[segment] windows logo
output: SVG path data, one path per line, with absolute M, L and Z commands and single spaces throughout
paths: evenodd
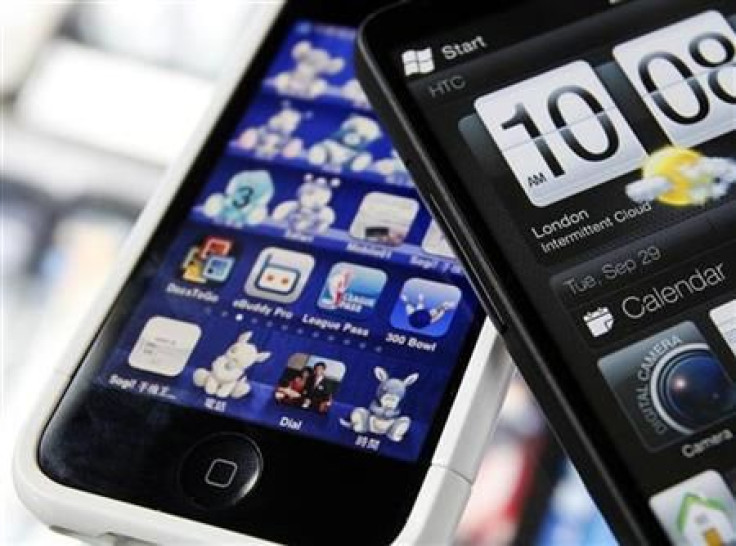
M 416 74 L 427 74 L 433 72 L 435 68 L 432 51 L 430 47 L 422 50 L 407 50 L 402 55 L 402 59 L 406 76 L 410 76 Z

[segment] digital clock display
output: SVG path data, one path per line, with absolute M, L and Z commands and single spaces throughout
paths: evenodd
M 634 170 L 641 165 L 647 154 L 631 126 L 591 65 L 583 60 L 574 62 L 481 97 L 475 101 L 475 108 L 530 201 L 539 208 L 550 205 Z M 722 14 L 710 11 L 617 46 L 612 51 L 621 69 L 674 145 L 693 146 L 736 128 L 736 66 L 736 35 Z

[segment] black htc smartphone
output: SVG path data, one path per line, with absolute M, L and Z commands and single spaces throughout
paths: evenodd
M 516 362 L 621 541 L 631 543 L 736 544 L 736 214 L 736 4 L 731 0 L 567 0 L 556 2 L 530 0 L 466 3 L 406 2 L 369 19 L 359 37 L 358 75 L 428 203 L 450 237 L 487 312 L 501 329 Z
M 481 453 L 511 374 L 508 358 L 487 366 L 495 335 L 439 228 L 425 208 L 356 79 L 352 61 L 357 24 L 380 3 L 298 1 L 255 5 L 250 28 L 252 59 L 242 63 L 220 106 L 143 216 L 114 279 L 63 363 L 16 452 L 16 482 L 22 498 L 45 522 L 85 535 L 123 535 L 158 543 L 255 543 L 258 539 L 293 544 L 374 544 L 448 541 L 465 505 Z

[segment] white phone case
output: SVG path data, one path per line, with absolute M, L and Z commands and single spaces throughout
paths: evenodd
M 61 358 L 16 447 L 13 464 L 14 481 L 21 500 L 44 523 L 65 533 L 75 535 L 92 542 L 116 542 L 120 537 L 159 544 L 225 543 L 230 544 L 269 544 L 263 540 L 64 486 L 48 478 L 39 468 L 37 458 L 39 442 L 46 425 L 84 354 L 179 188 L 194 159 L 205 142 L 239 80 L 282 7 L 283 1 L 260 2 L 254 9 L 238 61 L 227 73 L 233 75 L 221 88 L 212 106 L 180 158 L 171 169 L 142 214 L 127 243 L 115 271 L 67 352 Z M 467 501 L 487 439 L 493 428 L 513 371 L 513 365 L 500 338 L 490 322 L 486 321 L 473 353 L 425 479 L 405 526 L 396 540 L 396 544 L 442 544 L 449 543 Z

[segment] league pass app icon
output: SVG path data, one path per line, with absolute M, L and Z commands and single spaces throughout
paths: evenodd
M 298 299 L 301 294 L 314 267 L 315 261 L 311 255 L 269 246 L 261 252 L 247 279 L 245 286 L 245 292 L 249 295 L 282 303 L 292 303 Z
M 657 450 L 706 428 L 736 412 L 736 386 L 696 326 L 690 322 L 684 322 L 604 358 L 599 363 L 599 368 L 629 419 L 648 448 Z
M 462 296 L 460 289 L 455 286 L 417 278 L 413 278 L 407 281 L 402 288 L 399 299 L 395 303 L 390 319 L 392 326 L 399 329 L 433 337 L 440 337 L 445 335 L 449 329 Z
M 360 318 L 364 318 L 372 314 L 387 280 L 387 276 L 383 271 L 350 263 L 337 263 L 331 269 L 320 294 L 318 301 L 318 307 L 324 310 L 331 311 Z
M 156 316 L 149 319 L 145 325 L 128 358 L 128 363 L 132 368 L 169 377 L 175 377 L 182 372 L 196 345 L 201 336 L 201 330 L 198 325 L 166 317 Z
M 732 545 L 736 544 L 736 504 L 734 496 L 720 475 L 715 470 L 708 470 L 658 494 L 650 499 L 650 505 L 673 544 L 691 546 L 701 546 Z
M 232 240 L 221 237 L 209 236 L 204 238 L 198 243 L 190 247 L 181 265 L 181 275 L 183 280 L 194 283 L 201 284 L 215 283 L 222 284 L 227 280 L 235 263 L 234 250 L 234 244 Z

